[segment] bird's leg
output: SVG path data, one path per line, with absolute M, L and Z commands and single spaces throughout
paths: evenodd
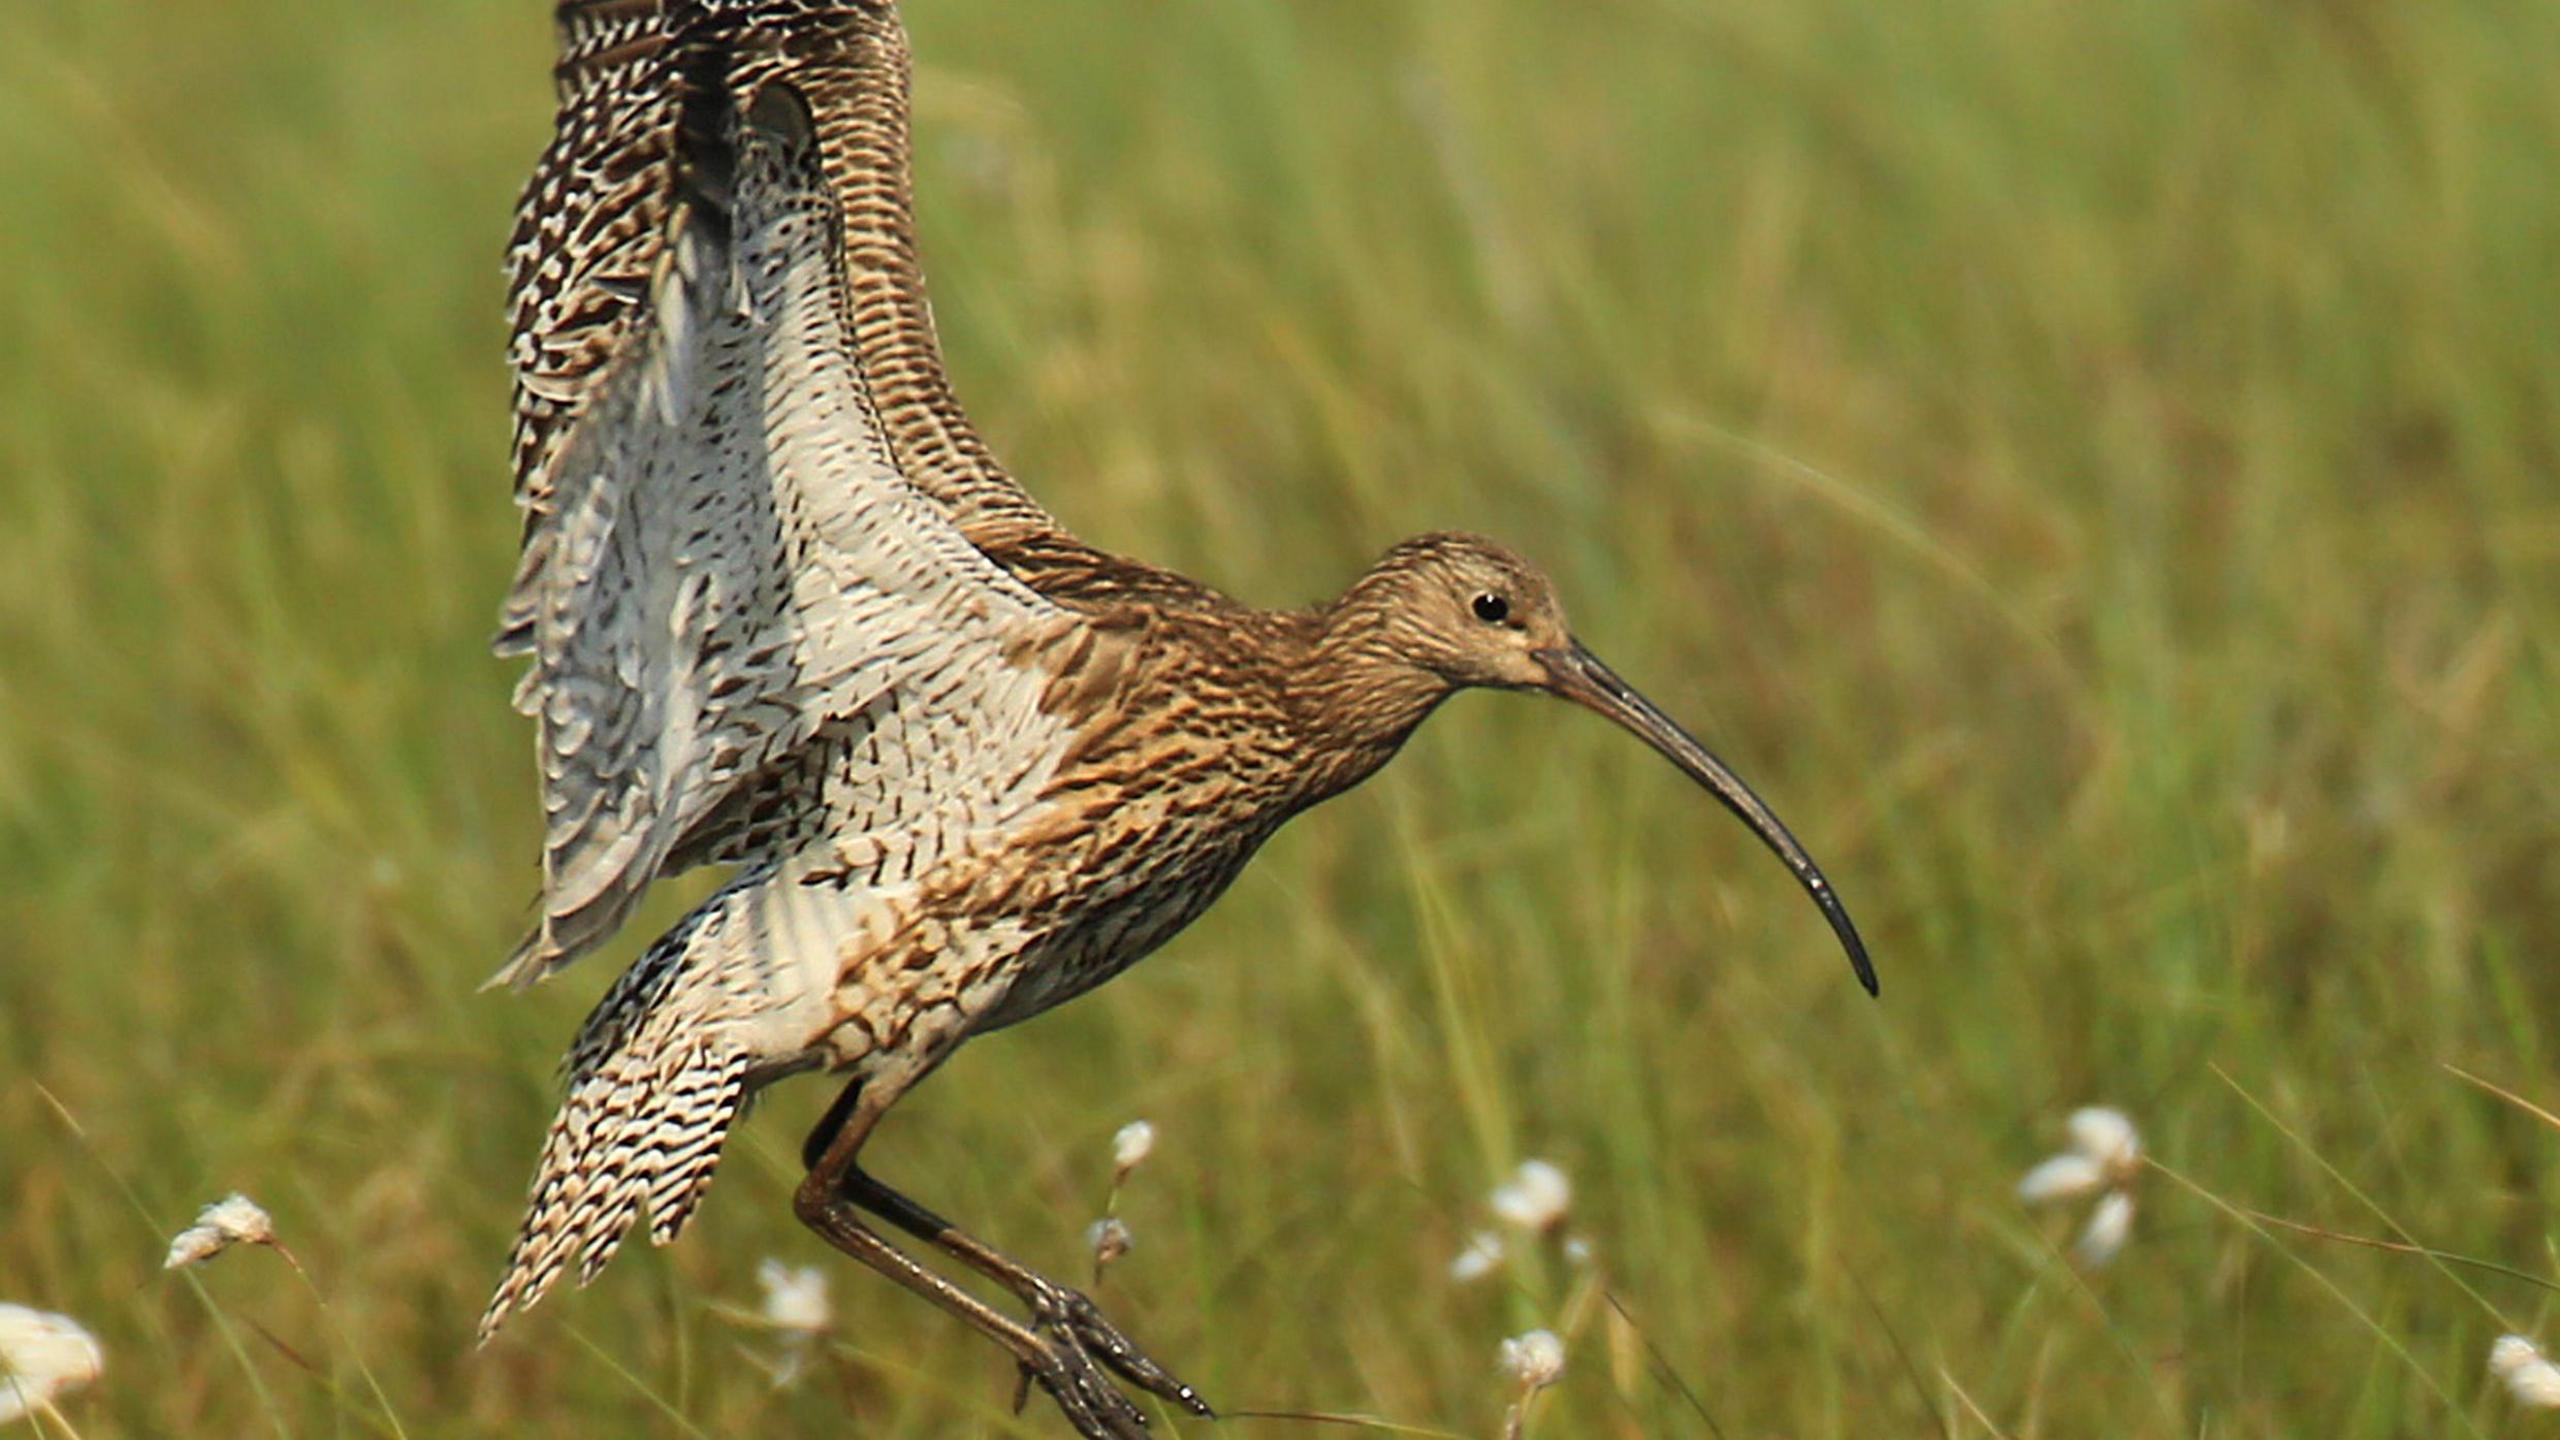
M 811 1137 L 810 1150 L 816 1158 L 795 1194 L 795 1211 L 801 1221 L 846 1254 L 885 1275 L 987 1335 L 1013 1354 L 1027 1378 L 1038 1383 L 1056 1402 L 1084 1440 L 1146 1440 L 1146 1416 L 1111 1383 L 1103 1368 L 1070 1331 L 1044 1325 L 1036 1330 L 1002 1314 L 897 1248 L 864 1223 L 846 1189 L 856 1153 L 886 1107 L 854 1105 L 852 1087 Z
M 1094 1355 L 1123 1378 L 1206 1419 L 1216 1414 L 1195 1389 L 1156 1363 L 1110 1322 L 1087 1296 L 1025 1267 L 849 1162 L 843 1173 L 840 1193 L 854 1203 L 928 1243 L 1011 1291 L 1032 1311 L 1034 1330 L 1057 1336 Z M 803 1151 L 803 1164 L 815 1171 L 826 1151 L 856 1116 L 862 1089 L 858 1080 L 848 1086 L 808 1138 Z
M 1195 1389 L 1157 1364 L 1106 1318 L 1088 1297 L 1020 1264 L 854 1166 L 843 1175 L 845 1197 L 1011 1290 L 1030 1309 L 1033 1328 L 1043 1334 L 1059 1336 L 1094 1355 L 1125 1380 L 1207 1419 L 1216 1414 Z

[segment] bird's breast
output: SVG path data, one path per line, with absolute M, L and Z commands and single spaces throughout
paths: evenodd
M 1138 743 L 1097 747 L 1052 784 L 1042 819 L 1012 850 L 1001 881 L 1007 910 L 1020 918 L 1025 940 L 1004 1000 L 979 1028 L 1012 1024 L 1103 982 L 1159 947 L 1207 910 L 1290 811 L 1285 790 L 1273 783 L 1268 757 L 1207 730 L 1174 725 L 1158 729 Z

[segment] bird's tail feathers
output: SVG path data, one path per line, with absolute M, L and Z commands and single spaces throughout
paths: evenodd
M 703 923 L 717 908 L 710 905 L 660 942 L 615 985 L 584 1024 L 570 1058 L 566 1098 L 547 1134 L 523 1225 L 478 1332 L 484 1345 L 509 1316 L 536 1303 L 574 1260 L 581 1286 L 603 1270 L 645 1208 L 652 1242 L 663 1245 L 676 1239 L 713 1178 L 725 1138 L 745 1099 L 751 1057 L 702 1014 L 704 963 L 696 950 L 716 944 L 719 925 Z

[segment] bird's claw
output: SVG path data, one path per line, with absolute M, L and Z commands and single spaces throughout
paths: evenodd
M 1085 1440 L 1142 1440 L 1149 1434 L 1147 1416 L 1113 1384 L 1112 1376 L 1162 1398 L 1199 1417 L 1215 1419 L 1215 1413 L 1194 1388 L 1176 1378 L 1137 1347 L 1082 1293 L 1042 1280 L 1025 1297 L 1031 1311 L 1031 1327 L 1046 1343 L 1043 1354 L 1023 1360 L 1017 1410 L 1034 1382 L 1050 1395 Z
M 1052 1339 L 1044 1354 L 1020 1362 L 1021 1378 L 1016 1392 L 1015 1411 L 1019 1414 L 1033 1382 L 1050 1395 L 1080 1436 L 1088 1440 L 1148 1440 L 1150 1433 L 1146 1417 L 1111 1381 L 1093 1357 L 1072 1344 L 1062 1344 Z
M 1045 1282 L 1031 1297 L 1033 1328 L 1054 1341 L 1061 1340 L 1094 1357 L 1119 1377 L 1204 1419 L 1216 1419 L 1215 1411 L 1195 1390 L 1152 1359 L 1111 1322 L 1088 1297 L 1077 1291 Z

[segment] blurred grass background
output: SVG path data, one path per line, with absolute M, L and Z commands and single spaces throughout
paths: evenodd
M 883 1174 L 1035 1262 L 1073 1273 L 1119 1122 L 1149 1116 L 1165 1139 L 1122 1203 L 1139 1245 L 1099 1292 L 1129 1328 L 1225 1406 L 1361 1410 L 1439 1434 L 1498 1428 L 1497 1338 L 1557 1318 L 1574 1277 L 1544 1262 L 1462 1289 L 1445 1276 L 1492 1180 L 1529 1154 L 1563 1163 L 1610 1288 L 1700 1405 L 1659 1379 L 1623 1327 L 1592 1319 L 1534 1428 L 1544 1435 L 2402 1436 L 2522 1430 L 2481 1369 L 2489 1338 L 2549 1314 L 2560 1137 L 2442 1067 L 2560 1103 L 2560 424 L 2560 9 L 2542 0 L 1865 4 L 1836 0 L 918 2 L 924 244 L 961 392 L 1008 461 L 1085 534 L 1275 604 L 1326 596 L 1396 535 L 1454 525 L 1512 538 L 1557 570 L 1586 637 L 1754 779 L 1822 859 L 1875 944 L 1887 991 L 1870 1005 L 1784 871 L 1640 746 L 1546 704 L 1481 696 L 1453 705 L 1377 783 L 1294 826 L 1194 932 L 1092 1001 L 975 1046 L 901 1109 L 872 1155 Z M 1063 1435 L 1044 1406 L 1013 1420 L 997 1352 L 871 1275 L 836 1264 L 842 1346 L 798 1389 L 773 1393 L 716 1303 L 752 1305 L 759 1257 L 831 1263 L 787 1212 L 798 1137 L 833 1092 L 794 1082 L 746 1127 L 694 1232 L 467 1350 L 514 1223 L 569 1031 L 636 940 L 532 998 L 473 994 L 526 917 L 536 820 L 527 735 L 483 646 L 511 560 L 497 260 L 516 186 L 549 128 L 542 4 L 73 0 L 8 6 L 0 103 L 0 1297 L 78 1314 L 108 1343 L 108 1378 L 68 1407 L 82 1435 Z M 2125 1258 L 2083 1283 L 2057 1258 L 2068 1220 L 2021 1211 L 2010 1187 L 2085 1100 L 2128 1106 L 2160 1160 Z M 165 1234 L 232 1187 L 268 1202 L 331 1308 L 261 1255 L 163 1279 Z M 2249 1226 L 2221 1204 L 2502 1261 L 2521 1279 Z

